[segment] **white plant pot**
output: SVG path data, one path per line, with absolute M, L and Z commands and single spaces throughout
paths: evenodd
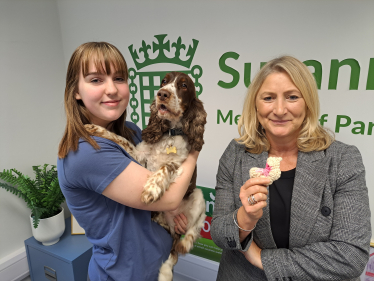
M 32 233 L 35 239 L 43 244 L 43 245 L 48 246 L 57 243 L 64 232 L 65 229 L 64 210 L 61 206 L 61 212 L 58 214 L 52 217 L 44 219 L 40 219 L 38 227 L 35 229 L 33 225 L 33 219 L 30 214 L 30 218 Z

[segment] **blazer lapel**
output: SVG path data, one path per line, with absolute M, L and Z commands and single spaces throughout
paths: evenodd
M 303 246 L 307 241 L 313 229 L 320 207 L 323 192 L 327 178 L 327 174 L 329 166 L 328 162 L 323 151 L 319 151 L 317 152 L 311 152 L 307 153 L 299 152 L 298 157 L 295 177 L 291 205 L 290 231 L 289 242 L 289 247 L 291 248 Z
M 275 244 L 271 230 L 270 221 L 269 201 L 270 197 L 268 196 L 267 202 L 267 206 L 263 210 L 263 216 L 259 220 L 254 231 L 254 240 L 260 248 L 265 248 L 269 249 L 276 248 L 276 244 Z M 249 178 L 249 170 L 254 167 L 263 168 L 266 166 L 266 162 L 268 157 L 268 152 L 264 152 L 260 154 L 253 154 L 247 152 L 243 160 L 242 171 L 242 175 L 243 185 Z

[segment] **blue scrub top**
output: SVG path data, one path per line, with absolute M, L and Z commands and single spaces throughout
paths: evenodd
M 136 162 L 127 152 L 114 142 L 100 137 L 93 137 L 101 148 L 96 151 L 87 141 L 80 139 L 77 151 L 70 151 L 66 157 L 57 161 L 57 169 L 60 186 L 70 211 L 85 230 L 87 238 L 93 245 L 93 254 L 89 266 L 89 276 L 92 281 L 102 280 L 141 281 L 157 280 L 159 268 L 163 262 L 167 260 L 172 246 L 172 238 L 161 226 L 151 221 L 151 212 L 132 208 L 116 202 L 102 195 L 104 190 L 128 165 L 132 161 Z M 139 143 L 141 139 L 141 130 L 134 124 L 126 121 L 126 126 L 136 131 L 134 138 L 135 143 Z

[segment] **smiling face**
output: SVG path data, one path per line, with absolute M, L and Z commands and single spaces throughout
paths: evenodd
M 91 123 L 106 128 L 110 122 L 117 120 L 124 112 L 128 104 L 129 98 L 129 88 L 124 76 L 115 70 L 114 66 L 110 64 L 110 71 L 105 72 L 105 68 L 104 64 L 101 71 L 97 69 L 94 63 L 90 60 L 88 71 L 85 76 L 81 69 L 78 85 L 78 93 L 75 94 L 75 98 L 82 101 L 89 112 L 89 115 Z
M 275 72 L 267 76 L 260 88 L 256 97 L 257 118 L 265 130 L 267 138 L 271 142 L 277 142 L 292 141 L 296 142 L 303 122 L 306 115 L 306 105 L 302 95 L 299 90 L 294 84 L 288 74 L 281 72 Z

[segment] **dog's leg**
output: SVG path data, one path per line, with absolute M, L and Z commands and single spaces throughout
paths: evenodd
M 175 234 L 173 237 L 173 245 L 168 259 L 164 262 L 160 268 L 159 272 L 158 281 L 172 281 L 173 279 L 173 268 L 177 262 L 178 260 L 178 254 L 175 250 L 175 247 L 178 240 L 179 242 L 180 236 L 181 235 Z
M 176 162 L 172 162 L 162 166 L 159 170 L 155 171 L 148 179 L 143 191 L 141 197 L 142 202 L 149 204 L 155 202 L 160 199 L 164 192 L 168 189 L 170 185 L 183 171 L 179 164 L 175 163 Z
M 126 139 L 109 131 L 102 127 L 97 125 L 91 124 L 85 124 L 85 129 L 91 134 L 89 135 L 105 138 L 114 142 L 121 146 L 125 151 L 129 153 L 131 157 L 132 157 L 137 161 L 139 162 L 139 157 L 135 146 L 130 142 Z
M 174 255 L 170 254 L 168 260 L 163 263 L 160 269 L 159 274 L 158 281 L 172 281 L 173 279 L 173 273 L 172 271 L 175 264 L 177 263 L 178 259 L 178 253 L 177 255 L 176 251 Z
M 201 190 L 196 188 L 190 196 L 188 200 L 191 200 L 191 205 L 187 206 L 190 211 L 188 219 L 190 227 L 188 228 L 186 233 L 183 239 L 178 241 L 175 248 L 178 253 L 185 254 L 189 252 L 193 247 L 194 243 L 200 236 L 201 229 L 204 225 L 206 215 L 205 214 L 205 201 Z

